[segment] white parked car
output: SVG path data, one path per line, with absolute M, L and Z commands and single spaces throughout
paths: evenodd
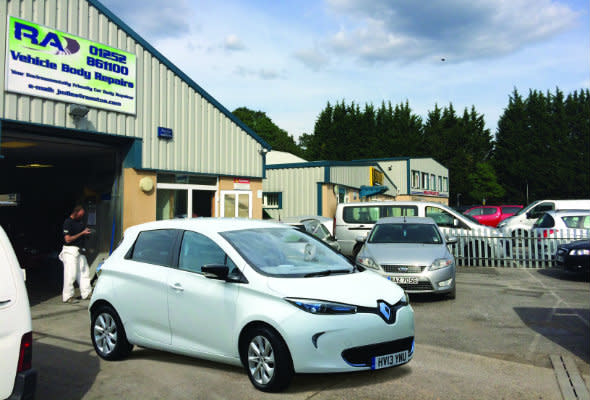
M 516 214 L 500 222 L 497 227 L 507 236 L 528 236 L 536 221 L 548 211 L 559 210 L 569 210 L 590 209 L 590 200 L 539 200 L 530 204 L 526 207 L 522 209 Z
M 370 232 L 356 259 L 358 264 L 367 268 L 374 269 L 392 281 L 397 283 L 409 293 L 435 293 L 446 294 L 453 300 L 456 296 L 456 285 L 455 276 L 456 272 L 455 259 L 449 251 L 447 245 L 455 243 L 457 239 L 453 237 L 445 238 L 432 218 L 414 217 L 381 218 Z
M 204 219 L 158 221 L 128 228 L 121 244 L 104 263 L 90 302 L 91 336 L 97 354 L 108 361 L 128 356 L 134 345 L 178 353 L 245 367 L 252 384 L 262 391 L 280 391 L 288 385 L 294 373 L 347 372 L 397 366 L 410 362 L 414 352 L 414 317 L 405 292 L 397 285 L 370 271 L 361 271 L 318 239 L 285 225 L 254 220 Z
M 0 226 L 0 399 L 32 399 L 35 393 L 37 378 L 37 372 L 32 367 L 32 327 L 29 301 L 24 281 L 24 276 L 10 242 L 4 230 Z
M 542 217 L 538 219 L 532 229 L 533 236 L 538 239 L 540 247 L 547 251 L 552 255 L 556 252 L 558 245 L 576 240 L 585 239 L 590 238 L 590 210 L 561 210 L 557 211 L 548 211 Z

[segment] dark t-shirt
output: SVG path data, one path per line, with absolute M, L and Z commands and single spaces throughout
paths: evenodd
M 69 217 L 64 221 L 63 228 L 63 236 L 68 235 L 72 236 L 82 232 L 85 228 L 83 221 L 78 221 Z M 66 243 L 64 238 L 64 245 L 84 247 L 85 240 L 85 236 L 83 236 L 70 243 Z

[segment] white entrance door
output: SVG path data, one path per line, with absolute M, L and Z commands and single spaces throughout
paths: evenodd
M 229 217 L 252 218 L 252 191 L 221 191 L 221 205 L 220 209 L 221 213 L 221 217 Z

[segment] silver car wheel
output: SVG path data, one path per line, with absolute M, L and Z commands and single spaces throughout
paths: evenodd
M 114 319 L 109 313 L 102 313 L 96 318 L 93 331 L 94 331 L 94 339 L 98 350 L 105 356 L 110 354 L 114 349 L 117 344 L 117 327 Z
M 267 385 L 272 379 L 274 375 L 275 362 L 274 351 L 270 342 L 265 336 L 255 336 L 250 342 L 248 349 L 248 366 L 251 375 L 256 382 L 261 385 Z

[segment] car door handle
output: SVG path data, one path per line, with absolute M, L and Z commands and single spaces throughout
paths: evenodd
M 184 291 L 184 289 L 180 283 L 173 283 L 175 284 L 171 284 L 170 286 L 173 290 L 180 291 L 180 292 Z
M 9 300 L 0 300 L 0 305 L 2 305 L 7 304 L 11 302 L 10 298 Z

